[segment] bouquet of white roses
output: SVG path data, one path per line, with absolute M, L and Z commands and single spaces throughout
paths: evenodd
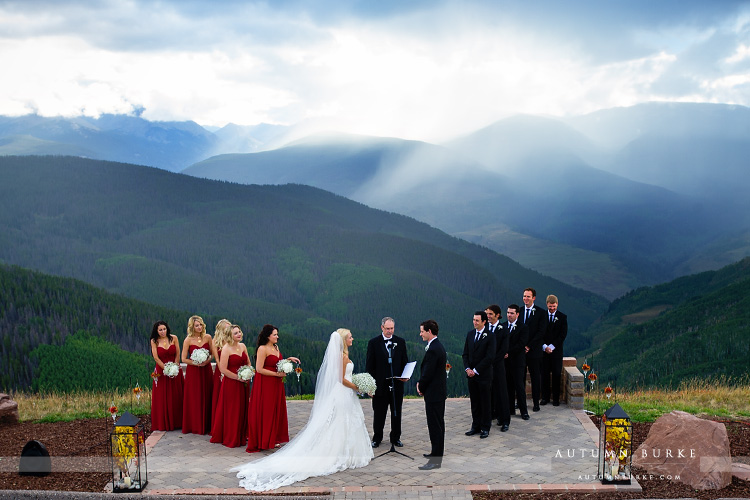
M 288 359 L 281 359 L 277 364 L 276 369 L 277 367 L 277 372 L 283 372 L 286 374 L 288 374 L 295 370 L 294 369 L 293 363 Z
M 170 378 L 175 378 L 180 372 L 180 366 L 173 362 L 166 362 L 163 370 L 164 374 Z
M 239 381 L 246 381 L 252 380 L 255 374 L 255 370 L 252 366 L 248 365 L 244 365 L 238 369 L 237 374 Z
M 202 349 L 197 349 L 192 352 L 190 358 L 197 366 L 203 363 L 208 359 L 210 354 L 208 350 L 204 348 L 200 348 Z
M 369 373 L 366 372 L 362 373 L 357 373 L 352 376 L 352 382 L 356 385 L 359 392 L 363 394 L 373 395 L 377 388 L 376 382 L 372 376 Z

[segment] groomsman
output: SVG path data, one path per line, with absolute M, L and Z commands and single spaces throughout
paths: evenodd
M 468 437 L 479 433 L 481 438 L 488 438 L 491 425 L 491 386 L 493 378 L 493 362 L 496 349 L 495 336 L 490 333 L 486 327 L 487 319 L 486 312 L 482 310 L 474 313 L 473 320 L 474 328 L 467 333 L 465 344 L 462 357 L 466 375 L 467 375 L 472 417 L 472 425 L 470 430 L 465 433 Z
M 563 345 L 568 331 L 567 315 L 558 310 L 558 298 L 554 295 L 548 295 L 546 301 L 548 312 L 548 325 L 543 342 L 542 381 L 542 396 L 541 405 L 546 405 L 551 399 L 553 406 L 559 406 L 561 377 L 563 358 Z
M 492 304 L 485 309 L 488 319 L 488 329 L 495 335 L 496 343 L 496 350 L 493 364 L 492 401 L 492 418 L 497 419 L 497 423 L 501 428 L 501 432 L 508 432 L 510 421 L 510 411 L 507 387 L 505 365 L 505 358 L 508 350 L 509 338 L 506 330 L 501 323 L 501 309 L 497 304 Z
M 508 352 L 506 359 L 506 380 L 507 384 L 510 409 L 516 400 L 522 420 L 530 420 L 526 403 L 525 380 L 525 347 L 528 341 L 528 328 L 519 321 L 519 313 L 520 307 L 514 303 L 507 307 L 507 321 L 503 323 L 503 327 L 507 330 L 509 338 Z M 515 410 L 510 410 L 510 414 L 515 414 Z
M 370 340 L 367 348 L 365 370 L 375 379 L 377 388 L 372 400 L 373 412 L 373 436 L 371 446 L 376 449 L 382 440 L 386 417 L 389 407 L 391 412 L 391 423 L 390 442 L 397 447 L 404 446 L 400 440 L 401 430 L 401 413 L 404 390 L 404 379 L 393 379 L 393 392 L 395 396 L 395 408 L 394 399 L 391 393 L 391 369 L 388 362 L 390 351 L 392 358 L 393 376 L 399 376 L 408 362 L 405 339 L 394 335 L 395 325 L 393 318 L 386 317 L 381 320 L 382 334 Z
M 528 369 L 531 382 L 533 409 L 535 412 L 540 410 L 539 406 L 541 389 L 541 366 L 543 354 L 542 345 L 548 322 L 546 310 L 534 304 L 536 296 L 536 291 L 532 288 L 526 288 L 523 293 L 523 301 L 525 305 L 522 318 L 523 323 L 527 326 L 529 333 L 529 339 L 526 345 L 526 362 Z
M 445 371 L 447 356 L 446 351 L 438 339 L 438 324 L 433 320 L 428 320 L 421 323 L 420 328 L 420 337 L 427 342 L 426 351 L 421 366 L 421 374 L 416 386 L 418 395 L 424 396 L 425 410 L 431 447 L 430 453 L 423 455 L 430 460 L 418 469 L 425 470 L 440 469 L 444 452 L 445 421 L 444 423 L 445 405 L 447 397 L 447 375 Z

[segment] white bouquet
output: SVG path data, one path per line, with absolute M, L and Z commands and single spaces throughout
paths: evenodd
M 252 380 L 255 374 L 255 370 L 252 366 L 248 365 L 244 365 L 238 369 L 237 373 L 239 381 L 247 381 Z
M 170 378 L 175 378 L 180 372 L 180 366 L 173 362 L 166 362 L 163 370 L 164 374 Z
M 276 369 L 277 367 L 277 372 L 283 372 L 286 374 L 288 374 L 295 370 L 294 369 L 293 363 L 288 359 L 281 359 L 277 364 Z
M 208 350 L 204 348 L 200 348 L 202 349 L 197 349 L 192 352 L 190 358 L 195 364 L 199 365 L 203 363 L 208 359 L 210 354 Z
M 369 373 L 365 372 L 363 373 L 357 373 L 352 376 L 352 381 L 357 387 L 359 392 L 371 396 L 376 392 L 377 386 L 375 380 Z

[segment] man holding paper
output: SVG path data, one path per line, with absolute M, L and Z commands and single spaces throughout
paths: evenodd
M 366 356 L 366 371 L 376 380 L 377 388 L 372 400 L 373 412 L 373 427 L 372 448 L 378 447 L 383 438 L 383 432 L 387 413 L 390 406 L 391 418 L 391 430 L 389 438 L 391 443 L 398 447 L 402 447 L 401 437 L 401 416 L 404 388 L 404 383 L 407 379 L 391 378 L 391 367 L 389 363 L 389 356 L 392 361 L 392 372 L 395 377 L 400 376 L 408 362 L 406 344 L 403 338 L 394 335 L 395 327 L 395 321 L 390 317 L 384 317 L 381 322 L 382 334 L 369 341 Z M 393 387 L 393 397 L 390 391 Z

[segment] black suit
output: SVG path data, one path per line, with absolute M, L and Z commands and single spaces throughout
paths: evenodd
M 519 410 L 522 415 L 528 414 L 525 389 L 525 347 L 528 342 L 528 329 L 521 322 L 520 317 L 516 322 L 515 327 L 511 330 L 507 321 L 503 323 L 503 328 L 509 331 L 509 338 L 508 357 L 505 364 L 506 370 L 506 379 L 508 391 L 509 404 L 514 405 L 514 398 L 518 405 Z
M 471 404 L 472 420 L 472 430 L 489 432 L 491 425 L 491 386 L 493 378 L 493 364 L 496 347 L 496 339 L 485 326 L 479 336 L 479 340 L 475 341 L 476 330 L 472 329 L 468 332 L 462 357 L 465 370 L 470 369 L 476 371 L 475 375 L 468 378 L 468 385 Z
M 496 350 L 493 365 L 492 400 L 492 418 L 497 419 L 501 424 L 510 425 L 510 410 L 506 376 L 505 359 L 509 346 L 509 337 L 507 328 L 503 324 L 499 322 L 494 332 L 496 340 Z M 493 329 L 489 325 L 488 328 Z
M 445 410 L 445 402 L 447 398 L 447 375 L 445 370 L 447 358 L 446 351 L 436 336 L 429 344 L 421 365 L 421 374 L 418 383 L 419 390 L 424 395 L 426 417 L 431 445 L 430 462 L 440 463 L 444 452 L 444 446 L 445 424 L 444 420 Z
M 567 315 L 557 310 L 550 323 L 548 314 L 548 325 L 544 339 L 543 344 L 552 345 L 555 347 L 552 353 L 544 353 L 542 364 L 542 399 L 559 403 L 563 355 L 563 345 L 568 331 Z
M 530 349 L 526 355 L 526 363 L 528 367 L 532 391 L 532 400 L 535 407 L 539 405 L 541 389 L 541 366 L 543 354 L 542 345 L 548 322 L 547 310 L 534 304 L 533 311 L 525 321 L 525 307 L 520 311 L 521 315 L 519 319 L 527 326 L 529 333 L 529 339 L 527 345 Z
M 393 405 L 393 399 L 390 391 L 391 379 L 391 371 L 388 361 L 388 350 L 383 336 L 379 335 L 369 341 L 366 356 L 366 371 L 375 379 L 377 388 L 372 400 L 374 414 L 373 419 L 373 441 L 378 443 L 382 441 L 386 417 L 389 406 L 391 413 L 391 432 L 389 438 L 391 443 L 399 442 L 401 433 L 401 412 L 404 390 L 404 383 L 394 378 L 393 383 L 395 398 L 395 409 Z M 392 350 L 393 376 L 399 377 L 408 361 L 406 349 L 406 341 L 394 334 L 389 340 L 396 346 Z

